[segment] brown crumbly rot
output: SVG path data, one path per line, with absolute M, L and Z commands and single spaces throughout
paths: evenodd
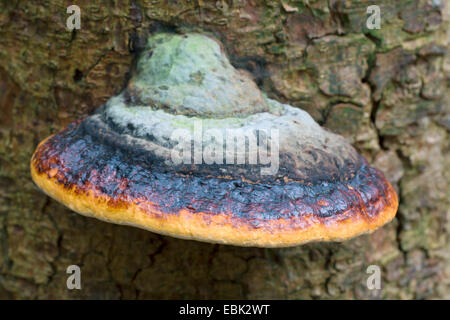
M 31 172 L 34 182 L 50 196 L 78 213 L 114 223 L 129 225 L 180 238 L 244 246 L 277 247 L 291 246 L 313 241 L 342 241 L 374 230 L 392 220 L 396 214 L 398 203 L 397 195 L 382 173 L 371 167 L 343 138 L 321 128 L 303 111 L 266 98 L 247 75 L 233 69 L 216 40 L 197 34 L 180 35 L 163 34 L 150 37 L 148 44 L 151 55 L 145 54 L 138 61 L 136 73 L 125 90 L 118 96 L 112 98 L 92 116 L 71 124 L 65 129 L 40 143 L 31 159 Z M 205 129 L 214 128 L 224 132 L 228 129 L 246 129 L 248 133 L 270 128 L 279 130 L 279 162 L 277 171 L 269 175 L 260 174 L 261 164 L 193 163 L 175 165 L 169 161 L 171 153 L 177 146 L 177 141 L 169 133 L 180 128 L 193 133 L 193 122 L 200 119 Z M 221 142 L 201 141 L 216 148 Z M 214 92 L 222 86 L 227 87 L 227 92 Z M 265 147 L 258 144 L 256 150 Z M 204 57 L 197 57 L 199 51 Z M 244 106 L 239 105 L 246 98 Z

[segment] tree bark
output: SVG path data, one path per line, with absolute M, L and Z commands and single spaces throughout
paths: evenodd
M 69 31 L 66 27 L 68 1 L 47 1 L 0 1 L 0 298 L 28 299 L 43 298 L 79 299 L 134 298 L 226 299 L 394 298 L 450 298 L 450 109 L 449 105 L 450 61 L 448 50 L 449 9 L 446 1 L 401 0 L 395 1 L 290 1 L 249 0 L 107 1 L 99 5 L 89 1 L 76 1 L 81 10 L 81 29 Z M 282 249 L 243 248 L 176 239 L 129 227 L 113 225 L 77 215 L 40 192 L 32 182 L 29 173 L 29 160 L 38 142 L 71 122 L 91 112 L 123 89 L 136 54 L 148 35 L 160 30 L 204 32 L 219 37 L 234 66 L 250 71 L 260 87 L 272 98 L 305 109 L 321 124 L 347 137 L 372 164 L 383 171 L 400 195 L 400 206 L 396 220 L 374 233 L 341 243 L 317 243 Z M 67 290 L 68 265 L 77 265 L 81 267 L 82 290 Z M 366 284 L 370 264 L 381 267 L 382 289 L 370 291 Z M 381 29 L 369 30 L 366 25 L 368 6 L 373 4 L 381 8 Z

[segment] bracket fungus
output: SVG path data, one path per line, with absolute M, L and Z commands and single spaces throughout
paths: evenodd
M 233 68 L 220 44 L 212 38 L 195 33 L 182 35 L 161 33 L 151 36 L 137 62 L 136 69 L 127 86 L 119 95 L 111 98 L 91 116 L 71 124 L 62 131 L 51 136 L 39 144 L 31 160 L 31 172 L 34 182 L 47 194 L 78 213 L 114 223 L 130 225 L 175 237 L 242 246 L 279 247 L 296 245 L 312 241 L 340 241 L 371 232 L 393 219 L 397 210 L 398 198 L 393 188 L 379 171 L 371 167 L 344 138 L 322 128 L 303 110 L 269 99 L 257 86 L 247 73 Z

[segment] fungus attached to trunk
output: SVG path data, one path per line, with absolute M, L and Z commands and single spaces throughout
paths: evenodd
M 397 195 L 381 173 L 369 165 L 344 138 L 322 129 L 305 111 L 267 98 L 246 73 L 233 68 L 217 41 L 199 34 L 158 34 L 149 39 L 126 89 L 84 120 L 70 124 L 67 128 L 43 141 L 37 148 L 31 160 L 31 173 L 36 184 L 49 195 L 78 213 L 114 223 L 131 225 L 175 237 L 245 246 L 279 247 L 295 245 L 311 241 L 339 241 L 373 231 L 394 218 L 398 203 Z

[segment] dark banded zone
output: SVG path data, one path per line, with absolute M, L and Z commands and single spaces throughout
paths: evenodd
M 375 220 L 387 207 L 397 206 L 397 199 L 394 191 L 381 172 L 368 166 L 367 161 L 360 156 L 358 167 L 352 168 L 350 175 L 343 174 L 343 178 L 330 177 L 327 181 L 324 174 L 318 179 L 303 183 L 297 181 L 279 180 L 254 183 L 245 177 L 222 177 L 211 169 L 207 171 L 180 173 L 173 169 L 162 164 L 161 159 L 139 148 L 122 147 L 113 143 L 105 143 L 86 129 L 81 121 L 71 124 L 63 131 L 51 137 L 39 146 L 32 159 L 32 165 L 38 174 L 45 174 L 62 188 L 81 194 L 92 191 L 99 197 L 107 197 L 110 208 L 125 207 L 133 205 L 146 211 L 150 202 L 152 207 L 162 214 L 173 215 L 184 209 L 196 214 L 213 215 L 225 214 L 231 218 L 232 224 L 238 228 L 243 224 L 255 229 L 264 229 L 270 232 L 279 232 L 283 230 L 274 230 L 272 222 L 279 219 L 287 219 L 290 223 L 282 228 L 301 229 L 318 223 L 326 225 L 336 221 L 351 219 Z
M 248 146 L 246 146 L 246 164 L 226 164 L 225 155 L 225 144 L 223 152 L 223 164 L 215 164 L 197 163 L 173 165 L 171 158 L 171 154 L 176 142 L 169 139 L 163 145 L 151 136 L 137 136 L 133 130 L 128 131 L 103 118 L 103 114 L 88 117 L 72 131 L 73 141 L 87 139 L 98 145 L 103 145 L 108 155 L 119 150 L 131 159 L 144 163 L 144 167 L 149 168 L 153 171 L 162 172 L 171 172 L 175 174 L 192 175 L 211 178 L 225 176 L 231 179 L 244 179 L 253 183 L 271 183 L 289 180 L 307 184 L 317 184 L 323 181 L 337 181 L 344 182 L 354 177 L 362 164 L 361 159 L 354 149 L 346 143 L 333 149 L 327 149 L 327 145 L 310 144 L 298 146 L 298 150 L 288 147 L 286 141 L 292 137 L 284 136 L 279 138 L 280 151 L 278 156 L 279 168 L 274 174 L 266 175 L 261 175 L 261 169 L 272 165 L 248 164 Z M 349 154 L 349 149 L 354 152 L 354 156 L 345 159 L 342 154 Z M 194 141 L 192 140 L 192 150 L 191 160 L 194 162 Z M 338 150 L 343 150 L 341 155 Z

